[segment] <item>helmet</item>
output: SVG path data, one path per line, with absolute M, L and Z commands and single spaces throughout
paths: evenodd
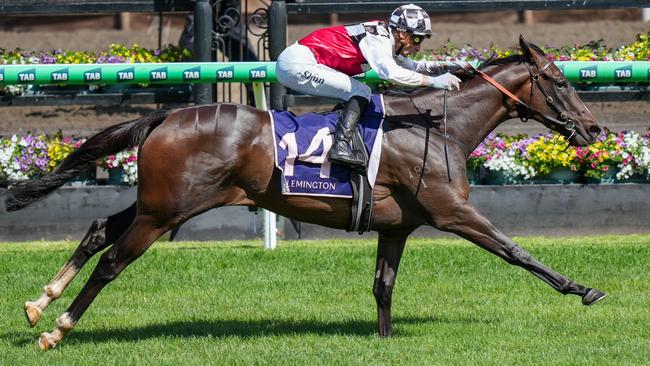
M 399 7 L 392 12 L 389 21 L 389 26 L 399 31 L 404 31 L 416 35 L 428 37 L 432 35 L 430 16 L 419 6 L 412 4 L 407 4 Z

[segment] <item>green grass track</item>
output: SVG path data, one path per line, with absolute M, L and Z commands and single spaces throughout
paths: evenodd
M 264 251 L 261 242 L 157 243 L 99 295 L 77 326 L 56 349 L 41 353 L 36 343 L 41 331 L 51 331 L 57 318 L 73 300 L 94 267 L 98 257 L 92 259 L 59 300 L 50 305 L 37 327 L 29 328 L 22 312 L 23 302 L 36 299 L 75 248 L 75 242 L 0 243 L 0 365 L 314 365 L 648 365 L 650 361 L 650 235 L 573 238 L 521 238 L 517 241 L 545 264 L 580 283 L 609 293 L 606 299 L 590 307 L 582 306 L 578 296 L 563 296 L 530 274 L 462 240 L 434 239 L 409 239 L 393 296 L 394 338 L 381 340 L 376 334 L 376 311 L 372 288 L 375 254 L 375 240 L 351 240 L 280 242 L 277 251 Z

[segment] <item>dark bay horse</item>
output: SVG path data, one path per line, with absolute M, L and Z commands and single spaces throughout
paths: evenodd
M 281 195 L 279 171 L 274 168 L 273 141 L 269 113 L 246 106 L 222 103 L 155 112 L 140 119 L 112 126 L 98 133 L 65 160 L 55 172 L 36 180 L 19 183 L 9 189 L 6 204 L 8 210 L 17 210 L 46 195 L 101 157 L 136 145 L 140 145 L 137 201 L 131 207 L 110 217 L 96 220 L 70 259 L 46 287 L 38 300 L 25 303 L 25 312 L 32 327 L 38 322 L 44 309 L 59 296 L 90 257 L 107 247 L 88 281 L 65 313 L 60 316 L 52 333 L 43 333 L 38 341 L 42 350 L 56 346 L 75 325 L 101 290 L 150 247 L 159 236 L 192 217 L 212 208 L 229 205 L 260 206 L 287 217 L 344 230 L 350 219 L 350 200 L 341 198 Z M 517 117 L 534 119 L 566 136 L 572 145 L 584 146 L 594 141 L 601 129 L 557 67 L 547 61 L 542 50 L 519 37 L 523 54 L 487 62 L 479 69 L 505 89 L 500 90 L 481 76 L 464 80 L 460 92 L 450 92 L 448 101 L 449 169 L 453 180 L 448 179 L 441 133 L 425 123 L 427 115 L 441 111 L 443 91 L 427 89 L 408 94 L 387 94 L 385 100 L 387 117 L 380 164 L 375 184 L 372 229 L 379 233 L 373 293 L 377 302 L 379 335 L 392 336 L 391 297 L 399 264 L 408 235 L 421 225 L 431 225 L 441 230 L 455 233 L 513 264 L 524 268 L 561 293 L 581 296 L 583 304 L 589 305 L 603 298 L 605 293 L 578 284 L 545 266 L 499 231 L 468 202 L 470 189 L 466 177 L 466 157 L 492 130 L 505 120 Z

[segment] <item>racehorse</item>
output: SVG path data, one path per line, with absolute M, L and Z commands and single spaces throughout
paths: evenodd
M 106 248 L 89 279 L 68 309 L 57 319 L 55 330 L 40 335 L 39 344 L 43 351 L 56 346 L 75 325 L 101 290 L 150 247 L 159 236 L 194 216 L 213 208 L 228 205 L 259 206 L 290 218 L 340 229 L 348 228 L 351 204 L 349 199 L 328 197 L 281 195 L 280 172 L 274 166 L 273 139 L 269 113 L 243 105 L 220 103 L 156 112 L 136 120 L 115 125 L 94 135 L 63 161 L 56 171 L 37 180 L 21 182 L 9 188 L 6 203 L 8 211 L 19 209 L 51 192 L 102 157 L 132 146 L 139 146 L 137 201 L 124 211 L 95 221 L 70 259 L 46 287 L 38 300 L 25 303 L 25 312 L 32 327 L 38 322 L 44 309 L 60 295 L 90 257 Z M 380 163 L 373 193 L 373 218 L 371 229 L 378 232 L 378 246 L 373 293 L 377 302 L 379 336 L 392 336 L 391 299 L 399 264 L 407 238 L 418 226 L 427 225 L 461 236 L 512 264 L 524 268 L 562 294 L 579 295 L 586 306 L 604 298 L 605 293 L 579 284 L 545 266 L 497 229 L 468 202 L 470 189 L 466 176 L 466 158 L 493 129 L 505 120 L 517 117 L 534 119 L 565 136 L 573 146 L 587 146 L 601 133 L 601 128 L 558 68 L 547 60 L 542 50 L 519 37 L 522 54 L 489 61 L 479 67 L 477 76 L 465 78 L 460 91 L 449 92 L 446 135 L 430 122 L 440 109 L 443 90 L 421 89 L 411 93 L 385 94 L 384 99 L 386 115 Z M 449 143 L 447 159 L 443 148 L 445 135 Z

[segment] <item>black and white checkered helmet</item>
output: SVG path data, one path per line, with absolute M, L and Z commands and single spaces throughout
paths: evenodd
M 389 21 L 389 26 L 399 31 L 403 31 L 422 36 L 429 37 L 432 35 L 431 22 L 430 18 L 426 12 L 419 6 L 412 4 L 406 4 L 408 5 L 403 5 L 394 10 L 391 15 Z

